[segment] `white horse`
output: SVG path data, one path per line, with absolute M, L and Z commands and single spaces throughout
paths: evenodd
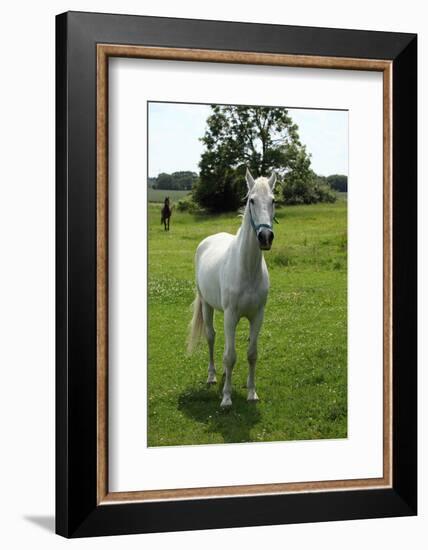
M 216 383 L 216 371 L 214 361 L 214 352 L 215 332 L 213 324 L 214 310 L 224 311 L 225 348 L 223 358 L 223 367 L 225 378 L 221 407 L 231 407 L 232 371 L 236 360 L 235 341 L 235 331 L 240 318 L 245 317 L 249 320 L 250 330 L 248 352 L 249 372 L 247 381 L 248 401 L 258 401 L 255 386 L 255 372 L 257 356 L 257 341 L 263 320 L 264 311 L 269 289 L 269 276 L 262 250 L 270 250 L 274 236 L 272 224 L 274 219 L 274 197 L 273 192 L 276 180 L 275 172 L 270 178 L 260 177 L 255 181 L 247 169 L 246 178 L 248 189 L 247 201 L 241 226 L 236 235 L 223 232 L 205 238 L 198 246 L 195 257 L 197 293 L 193 306 L 193 316 L 190 326 L 188 345 L 190 353 L 205 330 L 209 351 L 208 384 Z

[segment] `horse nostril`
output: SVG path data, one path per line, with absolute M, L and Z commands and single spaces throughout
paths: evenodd
M 268 229 L 263 229 L 259 232 L 258 237 L 258 239 L 261 246 L 264 247 L 268 245 L 270 247 L 272 243 L 274 236 L 272 231 Z

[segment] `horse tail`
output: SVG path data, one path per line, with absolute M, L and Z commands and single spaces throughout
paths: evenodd
M 190 355 L 194 350 L 202 337 L 204 328 L 204 324 L 202 310 L 202 300 L 198 291 L 192 304 L 193 312 L 193 316 L 191 321 L 189 325 L 189 329 L 187 343 L 187 351 Z

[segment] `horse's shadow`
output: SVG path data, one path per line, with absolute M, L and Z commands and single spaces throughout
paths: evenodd
M 187 389 L 179 395 L 178 402 L 178 409 L 187 416 L 195 421 L 206 425 L 207 432 L 221 435 L 225 443 L 234 443 L 249 442 L 253 440 L 250 434 L 251 429 L 259 422 L 261 417 L 260 412 L 256 403 L 249 403 L 246 399 L 246 390 L 237 391 L 232 392 L 232 399 L 233 403 L 232 407 L 224 410 L 220 407 L 222 383 L 214 386 L 194 386 Z M 245 396 L 241 393 L 245 391 Z

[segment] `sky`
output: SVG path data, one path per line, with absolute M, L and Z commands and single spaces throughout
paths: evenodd
M 199 171 L 198 165 L 203 149 L 203 143 L 198 139 L 204 135 L 206 126 L 206 120 L 211 110 L 209 105 L 162 103 L 150 102 L 149 107 L 149 177 L 155 177 L 161 172 L 171 173 L 177 171 Z M 317 174 L 325 176 L 333 174 L 348 174 L 348 111 L 340 111 L 309 109 L 294 109 L 288 109 L 289 114 L 294 122 L 298 125 L 301 142 L 307 146 L 307 150 L 311 155 L 312 168 Z

